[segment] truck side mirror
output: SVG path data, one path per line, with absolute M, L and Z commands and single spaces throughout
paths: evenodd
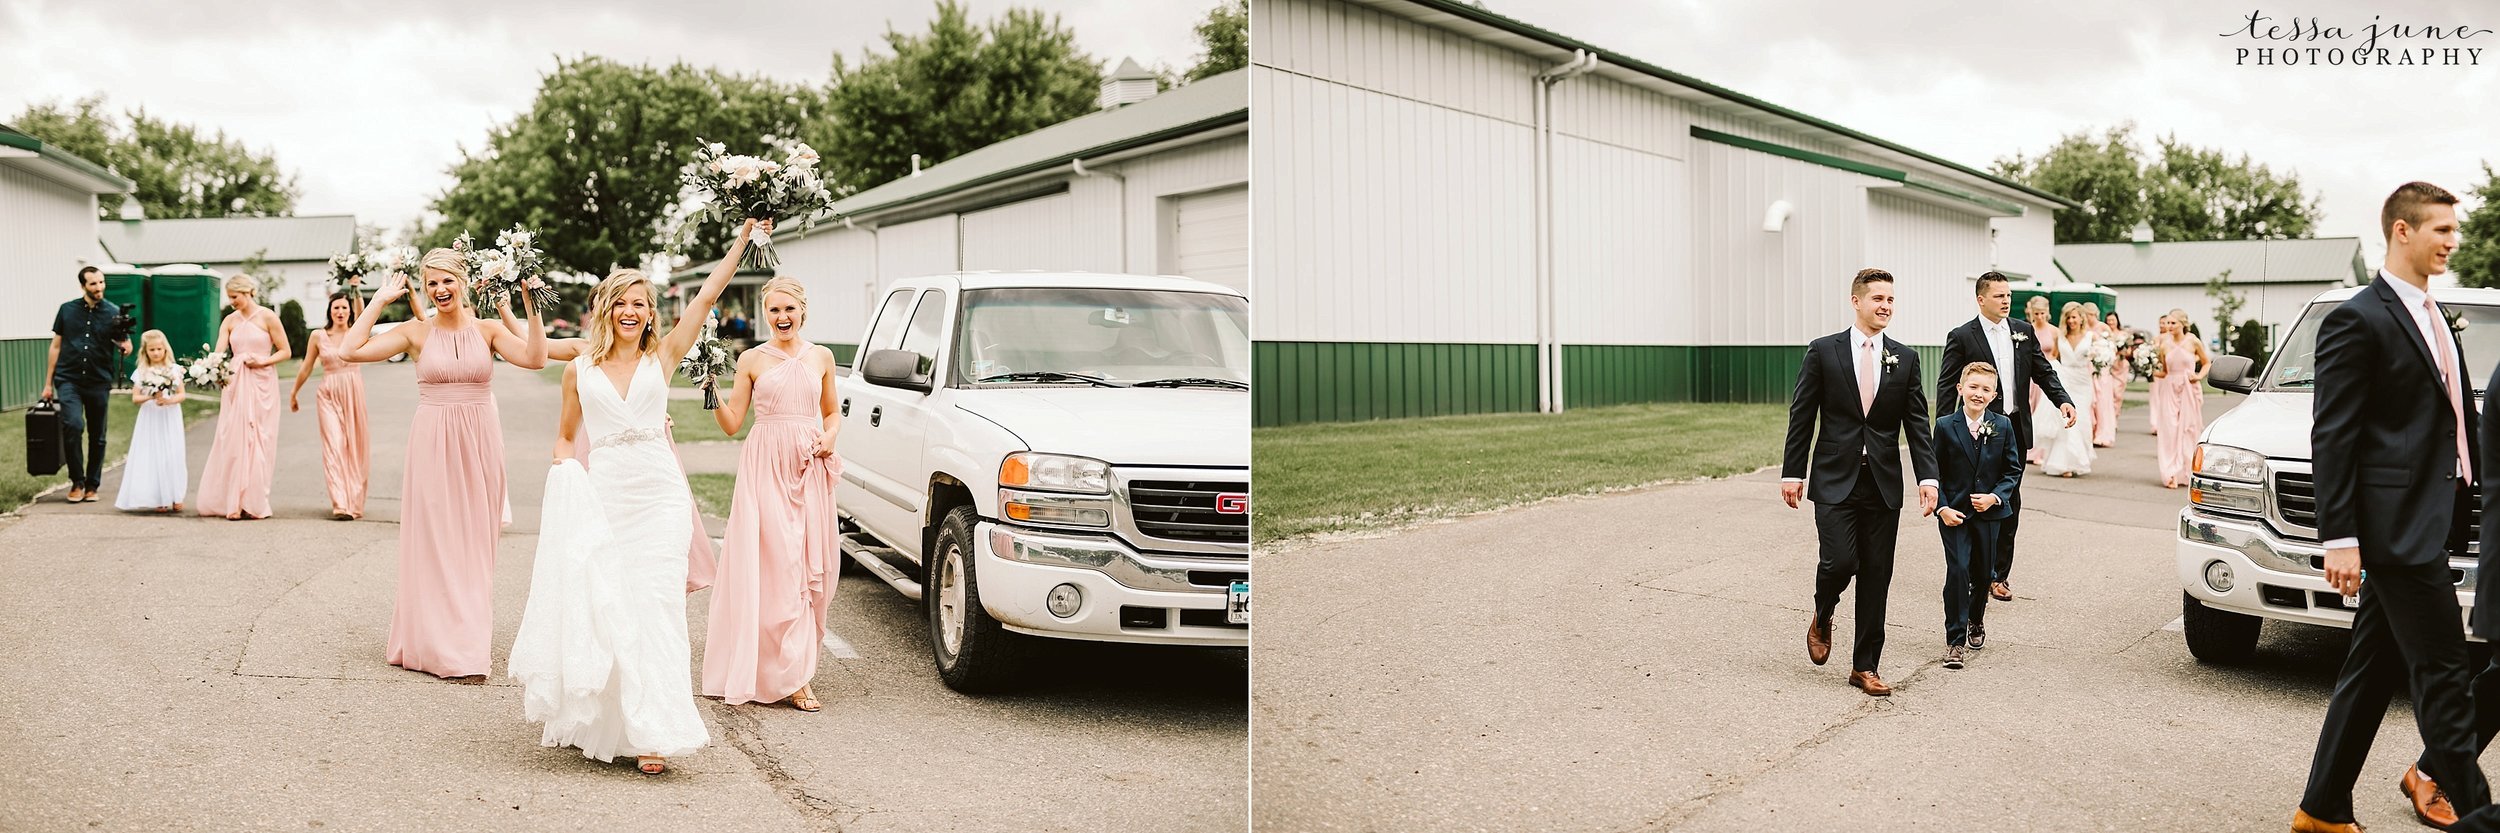
M 2206 381 L 2217 389 L 2248 395 L 2253 389 L 2256 380 L 2250 376 L 2253 366 L 2253 359 L 2232 354 L 2213 358 Z
M 869 383 L 926 393 L 932 390 L 931 378 L 920 370 L 927 360 L 917 353 L 896 349 L 883 349 L 870 352 L 858 363 L 859 376 Z

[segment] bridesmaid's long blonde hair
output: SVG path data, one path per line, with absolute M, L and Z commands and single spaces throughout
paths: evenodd
M 641 286 L 652 305 L 651 319 L 645 323 L 637 340 L 639 349 L 647 353 L 657 348 L 657 332 L 660 327 L 658 301 L 645 274 L 637 269 L 620 267 L 595 286 L 588 314 L 596 320 L 596 325 L 588 327 L 588 347 L 586 354 L 594 365 L 602 363 L 617 346 L 612 310 L 631 287 Z

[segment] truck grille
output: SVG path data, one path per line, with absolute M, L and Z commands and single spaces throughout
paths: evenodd
M 1169 540 L 1222 544 L 1246 544 L 1249 537 L 1249 517 L 1246 513 L 1226 514 L 1217 512 L 1218 496 L 1222 494 L 1247 494 L 1247 484 L 1243 482 L 1140 480 L 1128 482 L 1129 505 L 1138 531 L 1146 535 Z
M 2274 477 L 2274 501 L 2278 518 L 2285 524 L 2296 528 L 2284 532 L 2297 534 L 2304 539 L 2315 539 L 2317 527 L 2317 501 L 2312 472 L 2278 471 Z M 2481 509 L 2481 499 L 2470 499 L 2469 504 L 2472 508 L 2467 539 L 2470 550 L 2479 552 Z

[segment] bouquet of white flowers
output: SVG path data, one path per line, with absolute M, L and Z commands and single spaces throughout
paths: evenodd
M 539 310 L 552 309 L 557 299 L 553 282 L 549 280 L 544 252 L 534 246 L 534 234 L 518 225 L 499 234 L 494 247 L 471 250 L 465 233 L 454 245 L 466 253 L 472 276 L 472 292 L 479 310 L 492 310 L 502 308 L 520 293 L 527 292 Z
M 717 335 L 717 314 L 708 317 L 690 354 L 681 360 L 680 371 L 693 383 L 702 388 L 704 395 L 704 409 L 711 410 L 718 408 L 716 389 L 718 381 L 735 372 L 731 355 L 726 345 Z
M 136 369 L 132 377 L 133 389 L 135 393 L 152 398 L 171 394 L 183 390 L 185 370 L 178 364 L 165 366 L 143 366 Z
M 779 161 L 757 156 L 730 154 L 722 143 L 702 143 L 692 161 L 681 170 L 681 191 L 662 219 L 659 239 L 673 251 L 690 243 L 695 227 L 706 220 L 722 220 L 734 225 L 749 219 L 768 220 L 803 218 L 829 205 L 834 196 L 818 174 L 818 153 L 802 142 L 777 140 L 768 136 L 765 141 L 783 151 Z M 769 233 L 754 234 L 742 265 L 769 269 L 777 264 Z
M 335 287 L 341 291 L 358 290 L 362 288 L 362 276 L 370 274 L 410 274 L 420 259 L 420 254 L 411 246 L 375 246 L 356 251 L 334 255 L 329 261 Z
M 206 353 L 185 367 L 184 373 L 191 385 L 213 389 L 221 389 L 229 382 L 233 374 L 232 357 L 228 353 L 211 351 Z M 204 351 L 208 350 L 209 345 L 202 345 Z
M 2133 356 L 2133 371 L 2138 378 L 2148 381 L 2152 380 L 2157 369 L 2161 368 L 2162 358 L 2160 349 L 2149 342 L 2138 347 Z
M 2092 339 L 2085 348 L 2085 357 L 2092 364 L 2095 374 L 2106 373 L 2108 369 L 2116 360 L 2115 344 L 2109 338 L 2102 337 Z

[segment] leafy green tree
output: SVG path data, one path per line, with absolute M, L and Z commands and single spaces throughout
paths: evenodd
M 2450 258 L 2449 265 L 2452 273 L 2461 285 L 2475 287 L 2500 287 L 2500 177 L 2488 161 L 2483 166 L 2484 180 L 2470 191 L 2479 204 L 2461 220 L 2462 243 Z
M 2245 356 L 2251 359 L 2254 367 L 2263 368 L 2270 353 L 2270 348 L 2267 327 L 2256 319 L 2248 319 L 2241 324 L 2230 341 L 2229 350 L 2231 355 Z
M 2214 309 L 2221 339 L 2226 345 L 2232 342 L 2233 322 L 2246 303 L 2245 294 L 2232 288 L 2230 281 L 2231 270 L 2226 269 L 2207 281 L 2205 293 L 2216 302 Z
M 292 356 L 300 358 L 306 354 L 309 330 L 305 317 L 305 309 L 299 300 L 290 299 L 281 304 L 278 312 L 282 327 L 286 335 Z
M 925 167 L 1092 111 L 1102 77 L 1098 62 L 1077 48 L 1074 34 L 1055 15 L 1016 7 L 977 27 L 956 0 L 941 0 L 927 32 L 913 36 L 889 29 L 884 38 L 891 55 L 867 54 L 855 64 L 838 54 L 834 56 L 826 119 L 807 135 L 825 159 L 823 166 L 836 189 L 860 190 L 910 175 L 914 153 Z
M 2152 154 L 2139 149 L 2132 123 L 2106 129 L 2097 138 L 2089 133 L 2068 134 L 2037 158 L 2019 154 L 1995 161 L 1992 172 L 2083 204 L 2084 208 L 2057 212 L 2055 238 L 2062 243 L 2124 242 L 2138 222 L 2150 221 L 2157 241 L 2303 238 L 2313 236 L 2322 214 L 2320 199 L 2305 193 L 2295 173 L 2274 171 L 2244 154 L 2234 158 L 2219 149 L 2199 148 L 2164 135 Z
M 266 248 L 262 248 L 238 262 L 237 272 L 254 278 L 257 285 L 255 302 L 265 305 L 283 286 L 283 278 L 267 269 L 265 260 Z
M 1185 75 L 1186 81 L 1194 81 L 1248 66 L 1248 0 L 1229 0 L 1213 7 L 1206 18 L 1195 27 L 1194 31 L 1203 50 L 1203 57 Z
M 596 56 L 566 61 L 543 79 L 531 109 L 492 130 L 483 148 L 468 152 L 450 170 L 456 182 L 431 204 L 444 219 L 438 226 L 407 228 L 421 247 L 445 246 L 464 231 L 483 244 L 517 223 L 534 230 L 556 268 L 596 275 L 636 263 L 651 249 L 658 225 L 679 190 L 679 174 L 699 140 L 724 143 L 744 153 L 767 153 L 766 136 L 797 136 L 823 109 L 823 94 L 814 88 L 678 64 L 665 69 L 627 65 Z M 698 234 L 696 256 L 719 251 L 730 239 L 726 224 L 714 224 Z
M 9 123 L 18 130 L 95 163 L 135 182 L 134 195 L 99 195 L 99 217 L 118 218 L 125 199 L 136 198 L 148 218 L 189 218 L 239 216 L 285 216 L 292 213 L 301 191 L 294 177 L 283 172 L 273 154 L 252 151 L 243 141 L 149 115 L 143 108 L 117 113 L 107 111 L 102 95 L 92 95 L 67 105 L 51 102 L 29 106 Z

